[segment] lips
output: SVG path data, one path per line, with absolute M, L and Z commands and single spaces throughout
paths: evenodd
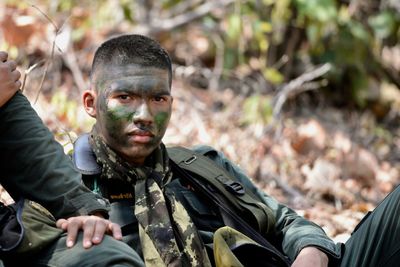
M 151 132 L 142 130 L 136 130 L 129 133 L 128 134 L 129 138 L 134 142 L 139 143 L 146 143 L 150 142 L 153 138 L 155 136 Z

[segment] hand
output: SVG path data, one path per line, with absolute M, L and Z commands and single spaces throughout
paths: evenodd
M 16 68 L 17 66 L 15 62 L 16 61 L 8 60 L 8 55 L 5 51 L 0 51 L 0 107 L 4 105 L 19 89 L 21 86 L 21 82 L 18 80 L 21 76 L 20 72 Z
M 294 267 L 327 267 L 329 259 L 327 255 L 323 252 L 314 247 L 305 247 L 300 251 L 295 260 L 291 266 Z
M 73 247 L 75 243 L 79 230 L 83 230 L 83 248 L 90 248 L 93 244 L 95 245 L 101 243 L 105 233 L 108 234 L 112 234 L 113 237 L 118 240 L 122 240 L 122 234 L 120 226 L 117 224 L 98 216 L 93 215 L 91 216 L 83 216 L 71 217 L 67 219 L 61 219 L 57 220 L 56 224 L 58 228 L 62 229 L 67 232 L 67 247 Z

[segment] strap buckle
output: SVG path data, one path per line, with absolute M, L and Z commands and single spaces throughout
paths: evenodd
M 234 181 L 225 181 L 224 184 L 227 189 L 232 193 L 238 195 L 244 195 L 245 193 L 245 191 L 243 186 L 240 182 Z
M 191 157 L 183 161 L 184 163 L 188 165 L 195 161 L 197 158 L 197 156 L 196 155 L 192 155 Z

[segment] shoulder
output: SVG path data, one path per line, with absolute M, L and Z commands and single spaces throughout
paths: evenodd
M 96 175 L 101 173 L 101 167 L 97 164 L 95 155 L 89 143 L 89 134 L 83 134 L 75 141 L 74 145 L 74 149 L 72 153 L 72 160 L 75 167 L 81 174 L 86 175 Z
M 167 147 L 169 156 L 173 159 L 179 161 L 184 158 L 189 158 L 194 155 L 201 155 L 206 157 L 213 161 L 218 165 L 222 166 L 223 168 L 222 159 L 226 159 L 222 152 L 218 151 L 218 150 L 211 146 L 205 145 L 194 145 L 196 146 L 189 147 L 177 146 Z
M 235 180 L 242 182 L 246 187 L 250 187 L 253 192 L 256 188 L 250 178 L 246 175 L 245 171 L 241 169 L 238 165 L 232 162 L 223 152 L 218 150 L 211 146 L 205 145 L 197 145 L 190 148 L 178 147 L 169 148 L 168 151 L 169 154 L 174 153 L 175 155 L 172 155 L 172 158 L 182 158 L 182 155 L 177 155 L 181 151 L 186 151 L 187 158 L 189 158 L 190 153 L 195 154 L 199 154 L 204 156 L 211 160 L 214 164 L 228 172 L 230 176 Z
M 214 148 L 214 147 L 206 145 L 197 145 L 190 148 L 190 149 L 195 152 L 209 157 L 212 156 L 216 156 L 220 154 L 220 153 L 223 154 Z

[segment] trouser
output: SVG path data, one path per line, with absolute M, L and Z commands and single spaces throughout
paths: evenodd
M 340 266 L 349 267 L 381 267 L 385 266 L 390 267 L 400 266 L 400 186 L 397 186 L 395 190 L 388 195 L 372 212 L 368 214 L 358 226 L 344 246 L 344 251 L 342 261 Z
M 116 240 L 107 235 L 99 245 L 95 245 L 88 249 L 83 248 L 82 243 L 83 234 L 80 232 L 77 242 L 73 248 L 66 248 L 66 234 L 63 234 L 55 243 L 44 249 L 39 253 L 30 256 L 26 255 L 18 255 L 5 260 L 4 261 L 4 267 L 21 266 L 27 266 L 38 267 L 106 267 L 112 266 L 115 267 L 144 267 L 144 263 L 137 253 L 127 245 L 121 241 Z

